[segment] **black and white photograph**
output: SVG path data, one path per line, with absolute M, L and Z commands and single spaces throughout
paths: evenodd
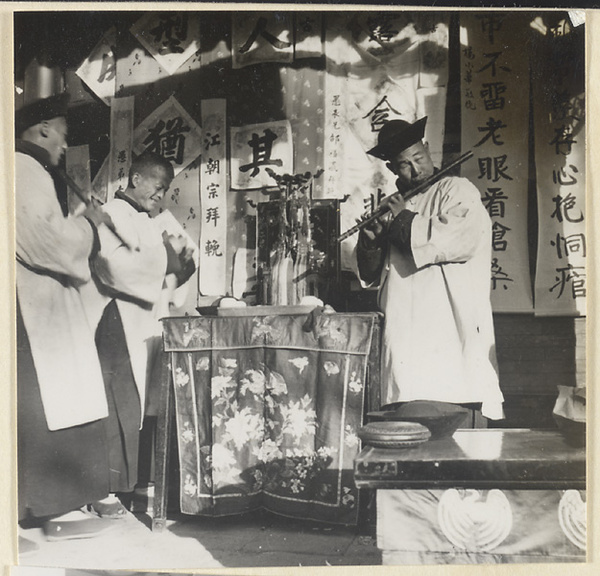
M 90 9 L 84 5 L 61 10 L 60 4 L 12 12 L 14 131 L 14 285 L 16 494 L 18 562 L 12 576 L 112 576 L 232 568 L 414 566 L 531 564 L 583 566 L 590 560 L 586 423 L 587 380 L 590 376 L 586 317 L 591 306 L 593 242 L 589 163 L 589 75 L 586 65 L 589 12 L 579 9 L 482 9 L 351 6 L 196 8 L 165 3 L 160 9 Z

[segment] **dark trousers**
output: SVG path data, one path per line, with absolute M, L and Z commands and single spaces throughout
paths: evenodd
M 18 461 L 18 506 L 19 520 L 24 520 L 31 516 L 39 518 L 59 515 L 78 508 L 107 496 L 109 491 L 108 460 L 103 420 L 51 432 L 47 426 L 36 372 L 29 342 L 18 304 L 17 305 L 17 439 Z
M 140 401 L 132 370 L 121 318 L 116 304 L 114 300 L 106 307 L 96 332 L 96 343 L 104 380 L 110 416 L 104 420 L 105 433 L 109 457 L 110 492 L 131 492 L 137 483 L 138 465 L 139 431 L 141 414 Z

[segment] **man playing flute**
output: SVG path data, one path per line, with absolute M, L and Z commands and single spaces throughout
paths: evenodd
M 397 404 L 417 400 L 435 401 L 461 405 L 471 411 L 469 419 L 462 427 L 486 426 L 486 418 L 501 419 L 503 398 L 498 382 L 492 314 L 490 299 L 491 221 L 481 201 L 478 189 L 465 178 L 443 177 L 422 192 L 406 200 L 402 196 L 434 174 L 435 170 L 427 145 L 423 140 L 426 117 L 412 124 L 401 120 L 390 120 L 379 132 L 377 145 L 367 153 L 387 162 L 386 166 L 396 175 L 399 193 L 387 199 L 389 212 L 362 229 L 357 243 L 357 260 L 360 277 L 366 285 L 379 285 L 379 306 L 385 314 L 382 349 L 382 404 Z

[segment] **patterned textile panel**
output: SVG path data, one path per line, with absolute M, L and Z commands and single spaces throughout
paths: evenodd
M 357 524 L 358 493 L 353 480 L 353 461 L 361 449 L 357 433 L 362 421 L 367 361 L 372 339 L 373 315 L 314 315 L 306 325 L 307 316 L 279 316 L 224 318 L 180 318 L 163 320 L 165 349 L 171 353 L 171 368 L 174 386 L 181 476 L 181 511 L 189 514 L 220 515 L 240 513 L 260 507 L 285 515 L 344 524 Z

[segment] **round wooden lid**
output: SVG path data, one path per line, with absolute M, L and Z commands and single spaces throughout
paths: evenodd
M 427 441 L 430 438 L 431 434 L 428 428 L 416 422 L 394 421 L 384 421 L 382 422 L 373 422 L 366 425 L 361 428 L 358 434 L 362 441 L 370 446 L 397 448 L 414 446 Z

